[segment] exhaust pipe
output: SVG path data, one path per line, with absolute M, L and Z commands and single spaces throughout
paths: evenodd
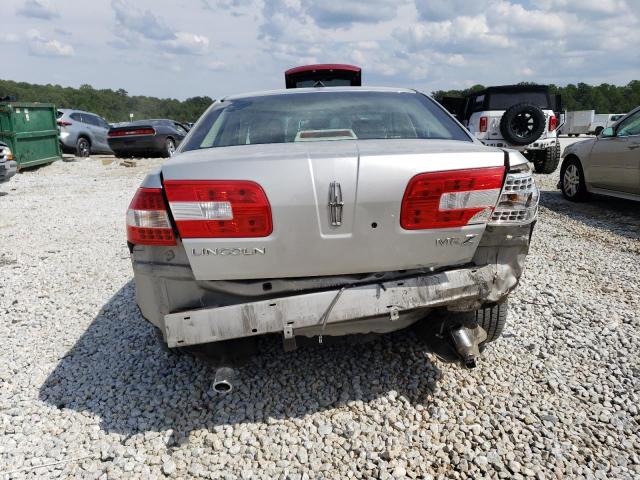
M 475 368 L 477 363 L 477 359 L 479 356 L 479 346 L 487 337 L 486 331 L 479 326 L 473 328 L 469 328 L 462 325 L 451 330 L 450 335 L 457 353 L 461 360 L 463 365 L 468 369 Z
M 215 393 L 222 395 L 230 393 L 233 389 L 233 381 L 235 378 L 235 370 L 229 367 L 221 367 L 216 370 L 214 378 L 212 383 L 211 388 Z

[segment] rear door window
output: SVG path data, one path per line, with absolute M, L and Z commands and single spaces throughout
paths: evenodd
M 70 114 L 70 118 L 76 121 L 85 123 L 84 122 L 83 115 L 77 112 L 73 112 L 75 113 Z
M 99 119 L 94 115 L 88 114 L 84 114 L 83 116 L 84 122 L 94 126 L 101 126 Z

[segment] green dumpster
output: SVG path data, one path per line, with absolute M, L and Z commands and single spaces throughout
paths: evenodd
M 19 169 L 53 162 L 61 158 L 61 154 L 56 119 L 56 109 L 54 105 L 43 103 L 4 102 L 0 104 L 0 141 L 6 142 L 13 153 Z

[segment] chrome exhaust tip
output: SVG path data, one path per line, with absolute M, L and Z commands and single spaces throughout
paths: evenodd
M 450 331 L 450 335 L 454 346 L 463 366 L 468 369 L 476 368 L 477 364 L 477 359 L 480 355 L 479 346 L 487 337 L 486 331 L 479 326 L 474 328 L 470 328 L 463 326 L 458 326 Z
M 217 394 L 224 395 L 230 393 L 233 389 L 233 380 L 235 377 L 235 373 L 234 369 L 227 367 L 221 367 L 216 370 L 215 374 L 214 379 L 211 385 L 211 389 Z

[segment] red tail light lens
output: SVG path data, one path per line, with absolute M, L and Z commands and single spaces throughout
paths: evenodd
M 264 237 L 270 235 L 273 230 L 271 208 L 265 192 L 257 183 L 249 181 L 228 181 L 166 180 L 164 184 L 166 193 L 181 238 L 225 238 Z
M 158 188 L 139 188 L 132 201 L 127 212 L 127 240 L 133 244 L 152 245 L 176 245 L 176 240 L 170 223 L 166 206 L 162 193 L 162 189 Z
M 411 179 L 406 189 L 402 203 L 400 220 L 402 228 L 408 230 L 452 228 L 475 223 L 484 223 L 488 221 L 500 195 L 505 171 L 504 167 L 482 168 L 426 173 L 417 175 Z
M 126 136 L 145 135 L 155 135 L 155 129 L 151 128 L 139 128 L 141 129 L 118 130 L 109 132 L 107 137 L 122 137 Z
M 58 122 L 57 120 L 57 125 L 60 126 L 65 127 L 63 126 L 68 126 L 72 125 L 72 123 L 68 121 L 63 120 L 59 120 Z
M 480 132 L 486 132 L 488 127 L 488 117 L 484 116 L 482 116 L 481 118 L 480 116 L 479 128 Z
M 551 132 L 554 131 L 557 127 L 558 121 L 557 117 L 555 115 L 551 115 L 549 119 L 549 125 L 548 129 L 550 133 Z

